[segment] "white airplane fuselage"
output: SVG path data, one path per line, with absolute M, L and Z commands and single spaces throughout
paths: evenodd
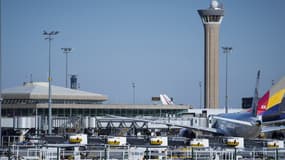
M 261 129 L 261 125 L 257 125 L 258 119 L 252 116 L 252 113 L 248 112 L 244 112 L 246 113 L 236 113 L 220 114 L 215 117 L 218 117 L 235 120 L 248 122 L 253 125 L 246 125 L 237 123 L 216 118 L 214 118 L 215 123 L 214 121 L 213 127 L 217 129 L 218 133 L 219 133 L 226 136 L 235 136 L 249 138 L 254 138 L 258 136 L 261 132 L 262 128 Z

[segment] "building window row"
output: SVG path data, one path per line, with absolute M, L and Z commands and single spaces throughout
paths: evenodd
M 156 109 L 152 110 L 136 109 L 72 109 L 68 108 L 64 109 L 60 108 L 61 109 L 52 109 L 52 112 L 53 116 L 61 116 L 65 117 L 74 116 L 105 116 L 106 114 L 122 116 L 155 116 L 164 117 L 170 114 L 176 114 L 182 110 L 164 110 Z M 36 113 L 36 108 L 22 109 L 16 108 L 18 109 L 3 109 L 2 114 L 2 116 L 8 116 L 6 117 L 17 116 L 34 116 Z M 37 114 L 39 115 L 46 116 L 48 115 L 48 109 L 38 109 Z
M 217 15 L 212 15 L 208 16 L 204 16 L 203 18 L 205 22 L 219 22 L 221 18 L 221 16 Z
M 48 99 L 4 99 L 2 102 L 2 104 L 42 104 L 40 103 L 44 104 L 48 103 Z M 102 101 L 94 100 L 60 100 L 54 99 L 53 98 L 52 103 L 59 104 L 102 104 Z

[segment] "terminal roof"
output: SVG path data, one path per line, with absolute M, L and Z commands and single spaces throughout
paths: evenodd
M 24 85 L 6 89 L 4 89 L 2 95 L 3 99 L 48 99 L 48 83 L 46 82 L 34 82 L 30 83 L 24 83 Z M 93 100 L 104 101 L 108 99 L 107 96 L 101 94 L 88 92 L 79 90 L 71 89 L 63 87 L 51 85 L 51 91 L 52 99 L 71 100 Z

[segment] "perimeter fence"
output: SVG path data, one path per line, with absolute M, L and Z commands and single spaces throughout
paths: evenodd
M 61 147 L 60 145 L 56 147 L 37 146 L 23 145 L 12 145 L 7 148 L 1 150 L 0 160 L 58 160 L 72 160 L 70 159 L 79 160 L 139 160 L 149 160 L 153 159 L 158 160 L 223 160 L 285 160 L 285 148 L 248 148 L 244 149 L 230 148 L 209 148 L 185 147 L 181 148 L 165 147 L 157 147 L 147 146 L 143 147 L 119 146 L 112 146 L 108 145 L 94 146 L 96 145 L 86 147 L 82 146 L 75 146 Z

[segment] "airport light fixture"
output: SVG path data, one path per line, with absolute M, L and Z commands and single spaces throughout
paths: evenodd
M 2 45 L 1 47 L 2 41 L 2 14 L 0 13 L 0 23 L 1 21 L 0 26 L 0 147 L 2 147 L 2 99 L 3 101 L 2 96 Z M 0 12 L 2 11 L 2 0 L 0 0 Z
M 51 135 L 52 133 L 52 113 L 51 102 L 52 104 L 51 95 L 51 80 L 52 82 L 51 73 L 51 41 L 54 39 L 52 38 L 60 32 L 56 31 L 53 31 L 49 32 L 43 31 L 43 35 L 47 37 L 44 39 L 49 41 L 49 67 L 48 84 L 48 119 L 49 117 L 48 124 L 48 134 Z
M 202 81 L 199 81 L 199 87 L 200 91 L 199 89 L 200 93 L 200 102 L 199 105 L 201 110 L 202 108 Z
M 135 88 L 136 86 L 134 82 L 132 82 L 133 94 L 133 104 L 135 104 Z
M 228 54 L 231 53 L 232 49 L 232 47 L 222 47 L 223 51 L 223 52 L 226 56 L 226 71 L 225 86 L 225 113 L 228 113 Z
M 66 75 L 65 79 L 66 83 L 65 81 L 66 88 L 68 88 L 68 54 L 72 52 L 72 48 L 60 48 L 64 51 L 63 52 L 66 56 Z

